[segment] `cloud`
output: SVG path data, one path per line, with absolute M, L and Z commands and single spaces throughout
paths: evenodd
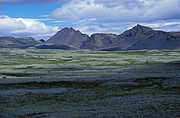
M 122 23 L 118 24 L 114 23 L 104 23 L 98 24 L 96 23 L 92 24 L 94 23 L 81 25 L 80 26 L 78 25 L 74 28 L 78 30 L 79 30 L 83 33 L 85 33 L 89 35 L 89 36 L 93 34 L 94 33 L 111 33 L 118 34 L 122 33 L 126 30 L 136 25 L 136 23 L 131 22 L 133 23 L 127 22 L 129 23 Z
M 56 33 L 59 29 L 59 27 L 48 26 L 41 22 L 41 21 L 34 19 L 15 18 L 13 18 L 3 15 L 1 15 L 0 18 L 0 30 L 1 34 L 8 36 L 24 37 L 28 37 L 30 36 L 36 38 L 40 38 L 49 37 Z
M 136 7 L 138 3 L 138 0 L 94 0 L 95 3 L 102 4 L 107 7 L 113 7 L 121 5 L 122 6 L 126 6 L 126 8 Z
M 144 25 L 151 27 L 156 30 L 161 30 L 169 32 L 179 32 L 180 26 L 180 21 L 172 20 L 168 21 L 162 21 L 151 23 L 141 23 Z
M 0 4 L 6 4 L 4 3 L 11 4 L 56 4 L 69 2 L 71 0 L 0 0 Z
M 64 20 L 72 22 L 76 22 L 76 21 L 85 19 L 86 20 L 93 20 L 96 22 L 146 22 L 160 20 L 165 20 L 180 19 L 180 0 L 128 0 L 123 0 L 119 1 L 111 0 L 73 0 L 70 2 L 65 4 L 61 7 L 54 10 L 50 15 L 52 18 L 60 20 Z

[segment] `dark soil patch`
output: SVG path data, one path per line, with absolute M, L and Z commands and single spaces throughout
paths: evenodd
M 35 113 L 29 114 L 19 115 L 15 115 L 15 117 L 24 118 L 42 118 L 47 117 L 51 114 L 44 112 L 40 113 Z
M 33 75 L 34 74 L 26 73 L 0 73 L 2 75 L 10 76 L 21 77 L 28 77 Z

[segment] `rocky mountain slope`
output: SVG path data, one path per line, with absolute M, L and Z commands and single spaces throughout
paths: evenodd
M 119 35 L 119 37 L 124 39 L 127 40 L 133 40 L 129 46 L 129 47 L 124 48 L 127 50 L 133 50 L 150 49 L 176 49 L 180 48 L 180 33 L 176 32 L 171 32 L 157 31 L 145 26 L 138 25 L 133 28 L 124 32 L 123 34 Z
M 52 44 L 61 45 L 72 46 L 78 49 L 79 49 L 82 44 L 82 42 L 87 40 L 89 38 L 88 35 L 84 34 L 83 34 L 79 31 L 77 31 L 72 28 L 66 28 L 62 29 L 62 30 L 58 32 L 53 36 L 46 42 L 47 44 L 51 43 Z
M 82 47 L 81 45 L 81 49 L 85 49 L 96 50 L 106 47 L 109 47 L 109 45 L 118 40 L 118 36 L 115 34 L 102 34 L 98 33 L 96 34 L 92 34 L 90 38 L 87 39 L 89 40 L 84 41 Z
M 42 43 L 30 37 L 19 38 L 11 37 L 5 36 L 7 37 L 0 37 L 0 48 L 26 48 Z

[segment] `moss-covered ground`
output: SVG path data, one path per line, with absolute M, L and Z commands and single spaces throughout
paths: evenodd
M 58 117 L 67 118 L 71 117 L 76 118 L 83 117 L 131 117 L 135 118 L 144 117 L 170 117 L 175 118 L 179 116 L 180 102 L 180 50 L 153 50 L 131 51 L 106 52 L 100 51 L 95 51 L 79 50 L 81 51 L 47 50 L 21 49 L 0 49 L 0 117 L 5 118 L 34 118 L 47 117 L 54 118 Z

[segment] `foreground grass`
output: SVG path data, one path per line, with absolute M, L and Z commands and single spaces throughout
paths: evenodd
M 180 103 L 179 99 L 180 71 L 180 50 L 168 50 L 134 51 L 112 52 L 73 51 L 53 50 L 38 50 L 28 49 L 24 50 L 18 49 L 0 49 L 0 111 L 0 117 L 70 117 L 150 117 L 178 117 L 179 108 L 178 104 Z

